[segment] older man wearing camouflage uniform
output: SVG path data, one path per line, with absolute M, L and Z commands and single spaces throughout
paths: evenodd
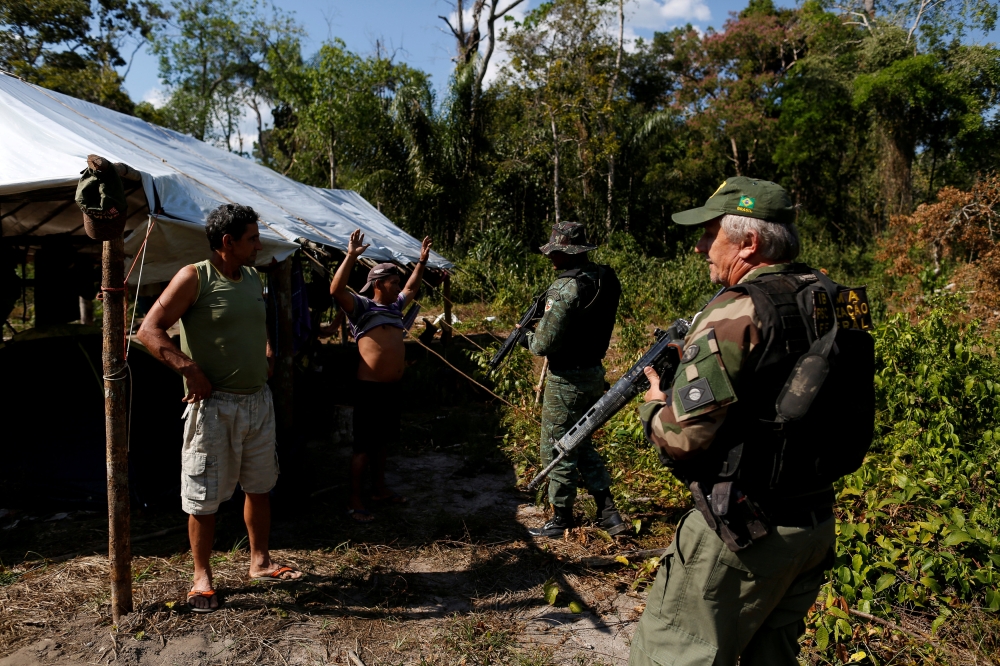
M 645 369 L 652 386 L 639 413 L 648 438 L 658 449 L 662 462 L 690 487 L 697 508 L 684 515 L 661 565 L 631 646 L 630 665 L 723 666 L 796 666 L 805 614 L 815 601 L 833 552 L 834 530 L 832 480 L 858 466 L 870 442 L 874 423 L 873 354 L 869 320 L 855 321 L 833 306 L 848 294 L 860 304 L 864 289 L 847 290 L 805 265 L 792 263 L 799 251 L 794 209 L 785 191 L 774 183 L 737 176 L 724 182 L 703 207 L 672 215 L 677 224 L 700 225 L 704 231 L 694 250 L 707 257 L 712 281 L 724 288 L 693 322 L 670 391 L 661 393 L 656 372 Z M 850 413 L 850 428 L 835 427 Z M 810 372 L 823 365 L 830 372 Z
M 554 226 L 548 243 L 540 248 L 560 273 L 558 279 L 548 288 L 544 312 L 534 332 L 527 334 L 527 344 L 532 354 L 548 357 L 549 375 L 544 392 L 541 434 L 541 455 L 544 466 L 554 459 L 553 446 L 603 394 L 605 372 L 602 362 L 609 346 L 622 287 L 611 267 L 590 262 L 587 252 L 597 248 L 586 241 L 583 225 L 565 221 Z M 532 535 L 558 538 L 575 525 L 574 507 L 579 478 L 595 499 L 601 526 L 610 534 L 618 534 L 627 528 L 616 508 L 610 490 L 610 478 L 603 460 L 587 437 L 548 476 L 548 493 L 555 515 L 542 528 L 530 530 Z

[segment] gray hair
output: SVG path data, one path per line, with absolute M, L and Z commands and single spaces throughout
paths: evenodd
M 757 234 L 760 254 L 765 260 L 781 263 L 793 261 L 800 254 L 800 240 L 796 226 L 792 223 L 783 224 L 745 216 L 729 214 L 722 215 L 720 224 L 728 239 L 733 242 L 740 242 L 752 231 Z

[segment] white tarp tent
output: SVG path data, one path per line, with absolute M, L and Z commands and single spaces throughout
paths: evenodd
M 155 222 L 147 248 L 143 282 L 169 279 L 181 266 L 209 256 L 203 226 L 209 212 L 222 203 L 233 202 L 251 206 L 261 215 L 264 250 L 258 257 L 263 266 L 273 257 L 281 260 L 300 246 L 295 242 L 302 238 L 345 251 L 350 232 L 360 227 L 371 245 L 364 256 L 375 261 L 416 262 L 421 243 L 398 228 L 356 192 L 315 188 L 297 182 L 256 163 L 193 138 L 99 106 L 40 88 L 0 71 L 0 216 L 3 236 L 84 235 L 81 213 L 72 200 L 77 180 L 90 152 L 130 165 L 142 173 L 142 184 L 129 194 L 130 215 L 126 251 L 134 254 L 146 233 L 145 213 L 150 212 Z M 454 265 L 434 251 L 428 263 L 431 268 L 451 269 Z

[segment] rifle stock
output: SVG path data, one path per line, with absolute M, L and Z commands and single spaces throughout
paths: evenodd
M 535 476 L 528 486 L 528 491 L 534 491 L 561 460 L 581 442 L 603 425 L 641 392 L 645 392 L 650 387 L 643 368 L 653 366 L 661 378 L 661 388 L 669 387 L 680 359 L 680 348 L 690 326 L 689 322 L 679 318 L 665 331 L 656 328 L 654 335 L 656 340 L 651 348 L 600 398 L 554 446 L 557 454 L 551 463 Z

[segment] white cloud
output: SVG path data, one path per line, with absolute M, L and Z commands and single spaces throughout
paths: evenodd
M 143 95 L 141 101 L 150 103 L 157 108 L 162 107 L 167 101 L 169 97 L 166 93 L 163 88 L 157 86 L 150 89 Z
M 633 0 L 626 7 L 627 21 L 636 27 L 654 30 L 662 30 L 673 26 L 680 22 L 691 21 L 705 22 L 711 19 L 711 12 L 704 0 Z

